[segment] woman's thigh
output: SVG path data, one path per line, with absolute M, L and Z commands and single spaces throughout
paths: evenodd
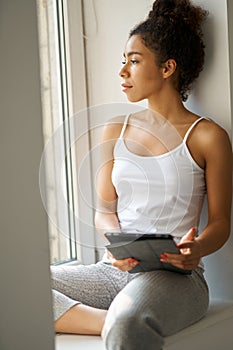
M 96 264 L 86 265 L 68 266 L 60 265 L 51 267 L 51 272 L 52 288 L 70 298 L 81 303 L 94 307 L 104 309 L 108 309 L 112 301 L 122 288 L 124 288 L 129 281 L 134 277 L 126 272 L 122 272 L 114 267 L 113 267 L 102 262 Z

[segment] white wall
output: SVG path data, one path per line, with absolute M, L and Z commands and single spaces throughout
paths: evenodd
M 202 5 L 209 11 L 208 19 L 204 27 L 206 50 L 206 60 L 204 69 L 200 76 L 195 89 L 188 101 L 187 105 L 196 112 L 212 118 L 222 126 L 230 133 L 232 125 L 231 116 L 231 92 L 230 71 L 229 42 L 227 4 L 227 0 L 220 1 L 221 3 L 217 0 L 195 0 L 195 3 Z
M 93 0 L 84 0 L 85 30 L 87 57 L 88 83 L 89 85 L 89 102 L 91 106 L 106 103 L 126 102 L 127 100 L 121 91 L 120 80 L 118 76 L 118 72 L 121 68 L 122 56 L 129 32 L 136 24 L 144 19 L 151 7 L 153 0 L 142 0 L 138 1 L 132 0 Z
M 36 13 L 36 1 L 26 0 L 15 1 L 11 0 L 0 0 L 0 46 L 1 50 L 0 79 L 1 90 L 0 95 L 1 117 L 0 122 L 0 149 L 1 169 L 0 176 L 1 196 L 0 219 L 1 227 L 0 250 L 0 350 L 53 350 L 53 329 L 49 272 L 49 253 L 47 231 L 47 218 L 42 206 L 39 190 L 38 179 L 39 164 L 43 146 L 41 118 L 39 67 Z

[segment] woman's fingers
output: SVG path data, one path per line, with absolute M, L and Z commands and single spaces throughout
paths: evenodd
M 140 263 L 138 260 L 131 258 L 124 259 L 118 260 L 114 258 L 112 258 L 112 265 L 118 268 L 122 271 L 128 271 L 135 267 L 136 266 Z
M 198 265 L 200 261 L 200 257 L 199 254 L 193 254 L 193 253 L 191 248 L 184 248 L 185 252 L 180 254 L 171 254 L 167 253 L 161 254 L 160 259 L 161 262 L 168 263 L 180 268 L 185 269 L 195 269 Z

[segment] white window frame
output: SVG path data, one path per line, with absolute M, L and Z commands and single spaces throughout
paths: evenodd
M 38 3 L 41 62 L 42 96 L 45 143 L 50 141 L 55 130 L 63 125 L 62 133 L 64 137 L 64 145 L 53 147 L 53 157 L 48 160 L 46 165 L 45 200 L 45 204 L 51 219 L 48 230 L 54 234 L 66 234 L 69 230 L 70 242 L 70 248 L 78 261 L 86 264 L 95 262 L 98 258 L 95 239 L 94 216 L 93 206 L 86 205 L 86 203 L 93 203 L 93 197 L 92 186 L 85 188 L 85 200 L 81 192 L 82 184 L 87 179 L 91 184 L 91 162 L 89 158 L 86 167 L 85 179 L 79 177 L 79 172 L 83 159 L 89 154 L 90 144 L 87 88 L 86 81 L 85 46 L 83 32 L 83 5 L 81 0 L 48 0 L 45 8 L 39 0 Z M 50 40 L 48 34 L 56 35 L 54 31 L 57 24 L 60 29 L 60 36 L 59 45 L 55 45 L 55 49 L 50 50 Z M 70 210 L 64 210 L 64 205 L 60 201 L 59 193 L 64 186 L 68 187 L 66 197 Z M 60 158 L 66 159 L 67 183 L 61 179 L 61 169 L 58 164 Z M 47 20 L 47 16 L 54 16 L 51 26 Z M 60 53 L 61 69 L 55 56 Z M 66 240 L 64 240 L 64 249 L 68 249 Z M 77 122 L 81 110 L 82 118 Z M 70 152 L 64 151 L 63 147 L 70 150 Z M 78 141 L 72 146 L 72 140 Z M 62 80 L 62 88 L 58 89 Z M 44 41 L 47 36 L 47 45 Z M 51 74 L 51 69 L 56 71 Z M 82 137 L 77 136 L 82 132 Z M 55 9 L 59 15 L 55 15 Z M 55 86 L 57 89 L 51 88 Z
M 96 233 L 94 226 L 94 217 L 93 204 L 90 208 L 86 203 L 93 203 L 93 186 L 85 187 L 85 199 L 80 190 L 85 182 L 91 183 L 92 179 L 91 169 L 91 158 L 88 157 L 88 163 L 86 169 L 85 178 L 76 178 L 80 171 L 80 167 L 84 158 L 89 154 L 90 148 L 90 126 L 88 108 L 88 91 L 86 81 L 87 81 L 85 42 L 83 12 L 83 0 L 57 0 L 63 2 L 65 19 L 65 28 L 66 44 L 67 62 L 69 63 L 67 67 L 69 104 L 70 117 L 74 116 L 76 125 L 72 129 L 78 126 L 85 132 L 80 132 L 80 130 L 76 130 L 77 135 L 81 133 L 82 137 L 77 140 L 76 151 L 73 155 L 73 173 L 77 175 L 73 185 L 77 184 L 80 186 L 75 186 L 75 198 L 74 203 L 76 204 L 74 209 L 76 218 L 80 218 L 78 228 L 77 245 L 81 241 L 80 260 L 84 263 L 90 263 L 98 261 L 98 256 L 95 237 Z M 82 125 L 78 124 L 79 114 L 80 112 Z M 85 113 L 85 118 L 82 117 Z

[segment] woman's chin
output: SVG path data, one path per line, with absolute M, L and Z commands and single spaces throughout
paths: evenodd
M 127 94 L 127 97 L 128 101 L 134 103 L 142 101 L 144 98 L 139 98 L 132 96 L 128 96 Z

